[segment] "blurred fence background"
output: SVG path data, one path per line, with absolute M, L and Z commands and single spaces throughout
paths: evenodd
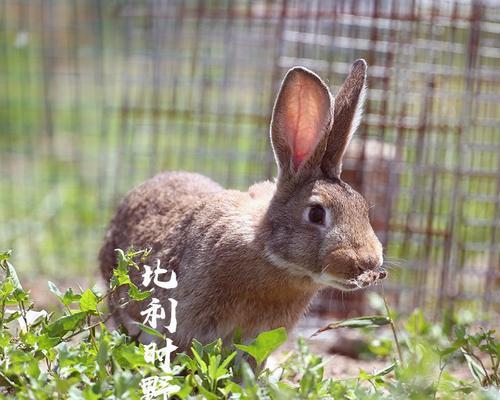
M 366 195 L 371 206 L 372 219 L 392 267 L 385 291 L 393 295 L 401 311 L 418 305 L 437 311 L 464 305 L 474 311 L 500 311 L 500 7 L 493 1 L 368 0 L 318 1 L 208 1 L 0 0 L 0 247 L 15 249 L 14 261 L 23 274 L 55 280 L 80 275 L 96 277 L 96 253 L 112 210 L 121 196 L 134 185 L 161 170 L 180 169 L 201 172 L 226 185 L 243 189 L 255 181 L 273 176 L 275 167 L 267 136 L 271 109 L 280 81 L 289 66 L 306 65 L 328 80 L 334 91 L 344 79 L 353 60 L 363 57 L 369 64 L 369 88 L 364 120 L 350 149 L 343 178 Z M 324 312 L 335 307 L 339 294 L 328 293 L 317 302 L 315 310 Z

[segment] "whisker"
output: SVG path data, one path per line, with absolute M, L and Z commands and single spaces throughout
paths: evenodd
M 384 260 L 390 261 L 396 263 L 408 263 L 408 260 L 402 258 L 398 258 L 394 257 L 384 256 Z
M 407 263 L 407 261 L 405 260 L 393 258 L 384 258 L 384 266 L 389 267 L 404 267 Z
M 398 266 L 391 265 L 389 264 L 385 264 L 385 262 L 382 266 L 382 268 L 383 268 L 387 270 L 391 271 L 395 270 Z
M 399 264 L 387 263 L 384 262 L 383 267 L 387 269 L 395 269 L 400 268 L 405 266 L 403 264 Z

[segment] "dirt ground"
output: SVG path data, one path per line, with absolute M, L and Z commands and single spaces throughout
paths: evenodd
M 318 336 L 310 337 L 317 330 L 325 326 L 329 322 L 322 319 L 311 317 L 305 317 L 293 331 L 289 333 L 289 338 L 285 344 L 276 352 L 271 356 L 268 362 L 268 366 L 276 365 L 285 358 L 287 353 L 291 350 L 296 349 L 299 336 L 304 338 L 308 347 L 312 352 L 321 356 L 327 361 L 325 368 L 325 376 L 340 379 L 356 377 L 361 369 L 369 373 L 381 370 L 391 363 L 386 360 L 379 360 L 375 359 L 367 360 L 358 358 L 358 353 L 357 348 L 360 342 L 360 335 L 353 331 L 324 332 Z
M 277 366 L 279 362 L 285 359 L 288 352 L 297 348 L 297 341 L 299 337 L 303 337 L 311 352 L 320 355 L 326 362 L 324 376 L 339 379 L 356 378 L 361 370 L 371 373 L 378 372 L 385 368 L 391 364 L 391 360 L 383 359 L 364 359 L 359 357 L 359 349 L 363 342 L 360 332 L 356 330 L 339 330 L 322 332 L 319 336 L 311 337 L 312 334 L 332 321 L 311 317 L 305 317 L 289 335 L 287 342 L 269 358 L 267 365 L 269 367 Z M 473 379 L 466 365 L 449 365 L 446 370 L 451 373 L 456 377 L 465 381 Z M 389 329 L 386 334 L 391 335 Z M 488 360 L 483 360 L 487 363 Z

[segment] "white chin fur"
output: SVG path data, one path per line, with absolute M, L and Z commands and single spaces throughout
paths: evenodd
M 349 287 L 337 280 L 336 280 L 329 275 L 323 273 L 319 274 L 309 271 L 299 265 L 286 260 L 279 255 L 272 252 L 266 245 L 265 254 L 266 258 L 275 266 L 286 271 L 291 275 L 298 277 L 309 277 L 316 283 L 323 286 L 332 287 L 344 291 L 350 291 L 357 290 L 359 287 Z
M 313 280 L 317 283 L 321 285 L 335 288 L 344 291 L 354 291 L 360 288 L 358 287 L 349 287 L 344 284 L 338 280 L 334 279 L 329 275 L 322 273 L 323 274 L 315 275 L 313 276 Z
M 283 258 L 275 253 L 273 253 L 266 245 L 265 251 L 265 255 L 268 260 L 274 265 L 279 268 L 285 270 L 294 276 L 303 277 L 311 277 L 314 281 L 314 275 L 309 271 L 308 271 L 297 264 L 288 261 Z

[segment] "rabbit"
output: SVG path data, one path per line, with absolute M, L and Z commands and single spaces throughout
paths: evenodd
M 248 341 L 262 331 L 283 327 L 290 331 L 305 312 L 313 297 L 320 289 L 328 286 L 348 291 L 364 287 L 385 278 L 382 247 L 369 222 L 368 208 L 364 198 L 341 179 L 342 159 L 351 138 L 360 123 L 366 88 L 366 62 L 361 59 L 356 61 L 334 101 L 329 89 L 316 74 L 303 67 L 294 67 L 287 72 L 274 105 L 270 129 L 270 138 L 278 170 L 277 179 L 254 184 L 245 192 L 225 189 L 210 179 L 199 174 L 184 172 L 167 172 L 158 174 L 130 191 L 122 201 L 110 224 L 99 256 L 102 275 L 106 281 L 110 281 L 116 258 L 115 248 L 151 248 L 150 259 L 176 274 L 178 285 L 172 289 L 155 288 L 153 294 L 169 314 L 171 297 L 177 301 L 176 315 L 177 329 L 171 335 L 163 325 L 156 328 L 169 336 L 179 351 L 189 350 L 193 337 L 205 344 L 221 337 L 227 343 L 236 331 L 242 332 L 242 341 Z M 127 300 L 127 290 L 119 290 L 110 297 L 109 303 L 114 319 L 145 344 L 152 339 L 138 329 L 136 322 L 143 323 L 144 317 L 141 313 L 152 299 L 119 306 Z M 141 288 L 141 271 L 132 271 L 131 278 Z

